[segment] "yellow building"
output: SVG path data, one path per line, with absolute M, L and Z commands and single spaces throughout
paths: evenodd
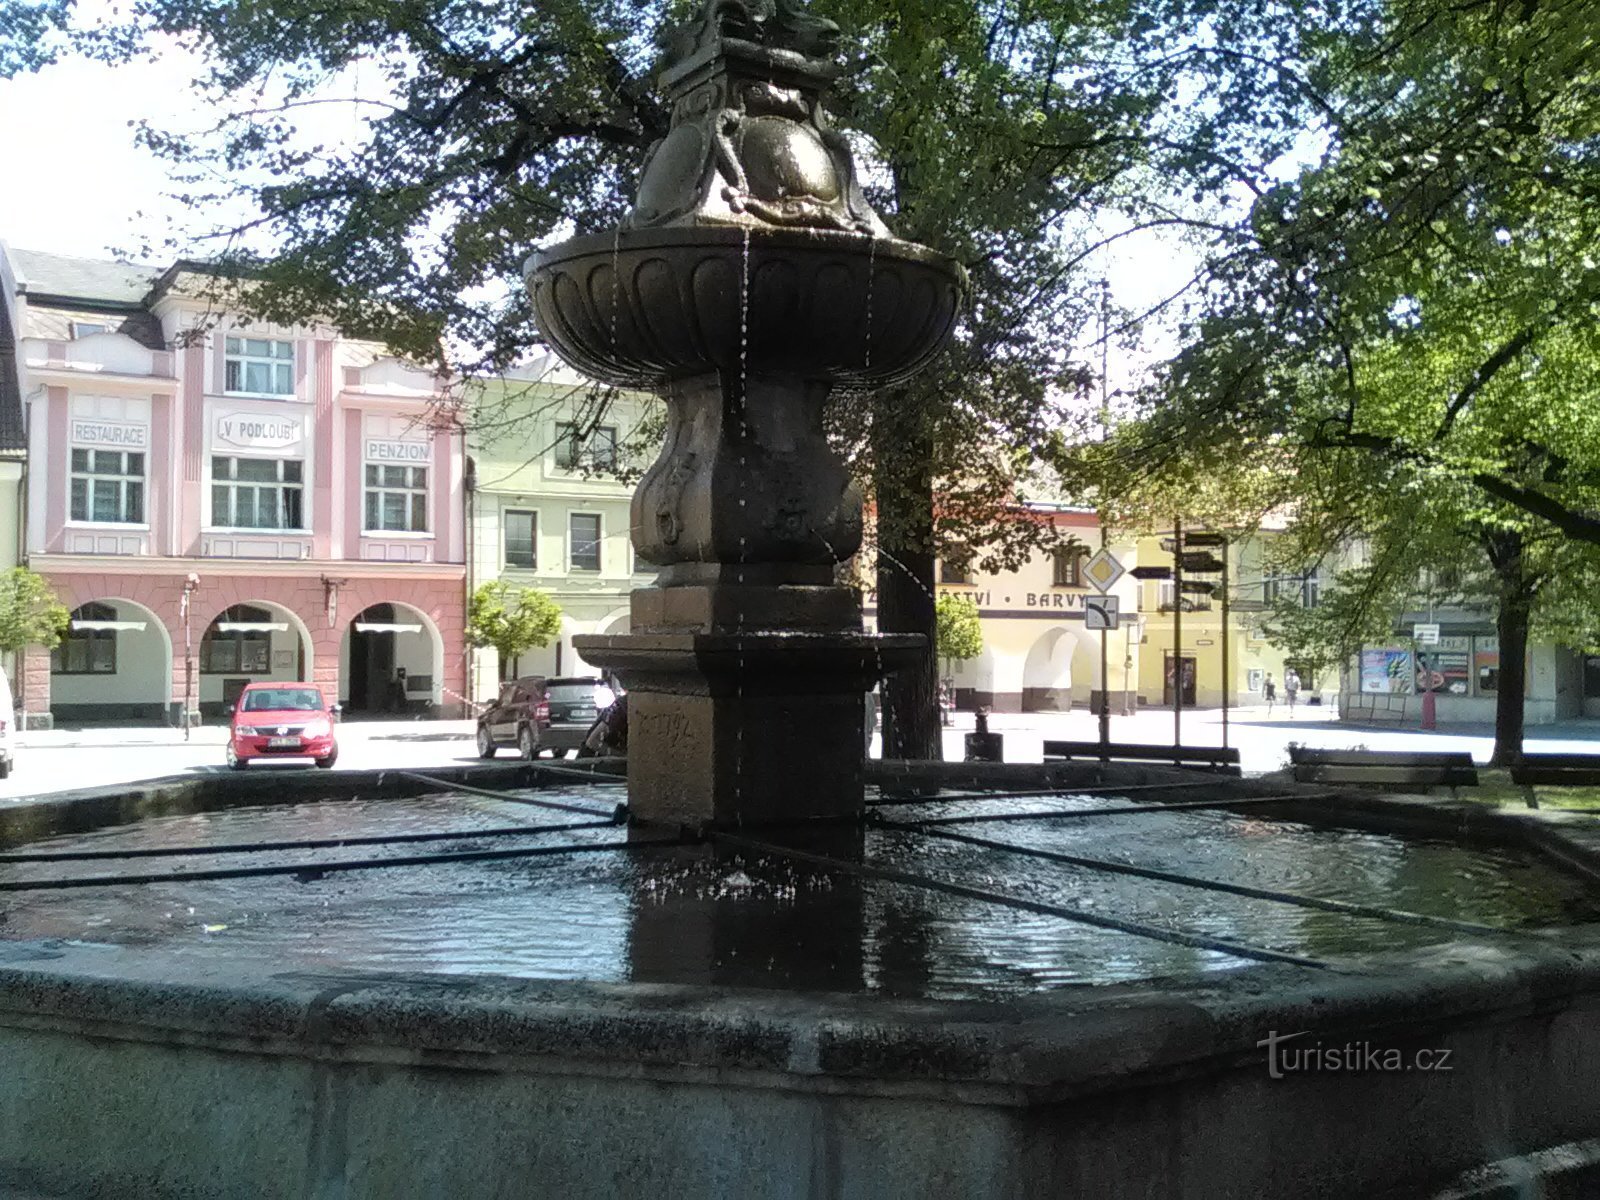
M 941 677 L 953 683 L 958 708 L 985 706 L 996 712 L 1094 710 L 1100 694 L 1101 634 L 1085 627 L 1085 599 L 1100 594 L 1083 575 L 1084 565 L 1101 543 L 1094 510 L 1059 506 L 1032 506 L 1026 519 L 1047 519 L 1083 547 L 1074 554 L 1040 553 L 1014 572 L 965 572 L 954 562 L 939 563 L 938 591 L 971 595 L 979 607 L 985 649 L 975 660 L 940 664 Z M 1107 548 L 1127 572 L 1109 589 L 1120 605 L 1119 629 L 1106 634 L 1107 672 L 1113 713 L 1171 706 L 1178 659 L 1184 663 L 1184 707 L 1217 708 L 1223 700 L 1222 573 L 1186 572 L 1182 611 L 1176 611 L 1176 580 L 1136 579 L 1135 567 L 1172 567 L 1172 535 L 1169 531 L 1140 537 L 1113 534 Z M 1318 602 L 1319 576 L 1280 576 L 1265 568 L 1263 556 L 1271 529 L 1226 545 L 1229 585 L 1227 652 L 1229 703 L 1235 707 L 1263 703 L 1266 677 L 1276 681 L 1280 703 L 1287 664 L 1283 652 L 1267 641 L 1261 625 L 1266 608 L 1280 594 L 1298 594 L 1304 603 Z M 1336 704 L 1339 682 L 1335 676 L 1316 678 L 1301 664 L 1301 703 Z M 1190 589 L 1210 583 L 1214 596 Z M 1206 547 L 1203 553 L 1221 555 L 1223 547 Z
M 996 712 L 1063 711 L 1097 704 L 1100 691 L 1101 634 L 1086 628 L 1086 599 L 1101 594 L 1084 575 L 1084 565 L 1100 544 L 1099 524 L 1092 509 L 1031 505 L 1024 519 L 1050 521 L 1061 533 L 1073 536 L 1084 550 L 1037 554 L 1014 572 L 965 572 L 958 564 L 940 562 L 938 591 L 972 595 L 979 608 L 985 648 L 976 659 L 941 665 L 941 676 L 953 681 L 958 708 L 986 706 Z M 1118 599 L 1124 619 L 1116 630 L 1106 634 L 1108 676 L 1114 711 L 1122 711 L 1137 677 L 1138 625 L 1126 619 L 1134 613 L 1137 589 L 1131 576 L 1124 574 L 1108 591 Z M 1113 541 L 1107 548 L 1127 566 L 1132 565 L 1133 542 Z
M 1141 580 L 1138 584 L 1138 607 L 1142 625 L 1138 678 L 1139 703 L 1146 707 L 1171 707 L 1178 663 L 1182 662 L 1185 707 L 1219 707 L 1224 693 L 1224 640 L 1227 644 L 1227 690 L 1230 706 L 1263 703 L 1265 679 L 1272 677 L 1282 701 L 1285 673 L 1292 664 L 1262 633 L 1262 614 L 1278 595 L 1299 593 L 1303 603 L 1315 606 L 1320 588 L 1319 575 L 1280 576 L 1263 564 L 1269 532 L 1231 541 L 1222 547 L 1192 547 L 1188 553 L 1228 557 L 1228 637 L 1223 636 L 1222 572 L 1184 571 L 1185 584 L 1214 587 L 1214 595 L 1188 590 L 1177 592 L 1177 579 Z M 1144 567 L 1173 567 L 1173 535 L 1170 530 L 1138 539 L 1136 561 Z M 1338 678 L 1316 678 L 1301 664 L 1301 702 L 1333 703 L 1338 691 Z

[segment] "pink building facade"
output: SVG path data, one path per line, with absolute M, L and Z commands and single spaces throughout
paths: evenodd
M 182 719 L 184 713 L 218 717 L 246 682 L 264 679 L 312 679 L 354 715 L 440 715 L 461 711 L 466 691 L 464 461 L 463 439 L 436 379 L 324 327 L 278 327 L 217 316 L 206 296 L 206 276 L 183 262 L 155 277 L 136 268 L 12 250 L 21 299 L 21 352 L 28 417 L 27 556 L 74 614 L 63 646 L 26 656 L 21 689 L 31 725 L 54 720 Z

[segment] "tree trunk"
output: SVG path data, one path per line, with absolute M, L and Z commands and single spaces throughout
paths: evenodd
M 1526 685 L 1526 659 L 1531 607 L 1526 597 L 1502 598 L 1497 617 L 1500 662 L 1496 700 L 1495 739 L 1491 765 L 1507 766 L 1521 758 L 1523 745 Z
M 1484 543 L 1500 584 L 1497 623 L 1499 650 L 1499 667 L 1496 697 L 1495 735 L 1491 766 L 1507 766 L 1521 758 L 1524 733 L 1527 650 L 1533 595 L 1524 571 L 1521 535 L 1514 531 L 1497 531 L 1485 536 Z
M 942 750 L 937 685 L 934 525 L 931 471 L 932 440 L 919 418 L 919 405 L 901 389 L 878 396 L 873 425 L 875 501 L 879 552 L 876 561 L 877 621 L 881 633 L 919 633 L 927 638 L 927 647 L 912 666 L 889 675 L 883 683 L 882 757 L 941 760 Z

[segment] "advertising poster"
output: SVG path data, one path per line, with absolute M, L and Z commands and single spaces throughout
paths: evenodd
M 1399 649 L 1362 650 L 1361 659 L 1361 692 L 1371 694 L 1405 694 L 1411 692 L 1411 651 Z
M 1470 692 L 1469 656 L 1461 651 L 1433 652 L 1419 652 L 1416 679 L 1416 689 L 1418 693 L 1429 691 L 1436 693 L 1463 696 Z
M 1493 695 L 1498 691 L 1499 659 L 1498 638 L 1476 638 L 1473 657 L 1474 663 L 1474 676 L 1477 681 L 1478 695 Z

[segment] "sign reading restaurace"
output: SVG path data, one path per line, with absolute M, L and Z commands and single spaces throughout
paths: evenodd
M 296 419 L 275 415 L 248 413 L 219 414 L 215 422 L 215 440 L 241 449 L 284 449 L 299 443 L 302 438 L 302 423 Z
M 133 449 L 145 449 L 148 441 L 148 429 L 145 425 L 133 422 L 90 419 L 74 419 L 71 423 L 71 441 L 78 446 L 103 446 Z
M 365 445 L 366 461 L 380 463 L 401 463 L 418 464 L 431 462 L 432 453 L 432 440 L 391 440 L 367 439 Z

